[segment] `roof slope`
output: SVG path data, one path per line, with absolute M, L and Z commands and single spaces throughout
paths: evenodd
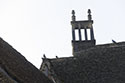
M 0 83 L 18 83 L 8 75 L 7 72 L 5 72 L 0 66 Z
M 25 59 L 25 57 L 24 57 L 12 47 L 10 45 L 0 38 L 0 82 L 4 83 L 16 83 L 16 82 L 18 83 L 53 83 L 47 79 L 38 69 Z M 5 81 L 7 78 L 9 82 Z M 15 82 L 13 82 L 11 81 L 14 81 L 15 79 Z M 2 78 L 6 78 L 4 79 Z M 3 82 L 1 81 L 3 80 Z
M 110 45 L 96 46 L 90 49 L 83 51 L 79 52 L 76 57 L 65 58 L 56 59 L 52 59 L 51 62 L 53 68 L 56 74 L 60 80 L 64 83 L 125 83 L 125 43 L 121 43 L 123 44 L 114 44 Z

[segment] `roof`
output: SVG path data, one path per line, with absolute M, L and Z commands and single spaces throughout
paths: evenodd
M 62 81 L 64 83 L 125 83 L 125 42 L 121 42 L 121 43 L 114 44 L 98 45 L 92 48 L 85 50 L 82 51 L 76 54 L 78 56 L 66 58 L 52 59 L 48 60 L 51 62 L 52 66 L 52 68 L 60 81 Z
M 49 80 L 48 79 L 48 78 L 44 76 L 44 74 L 39 71 L 36 67 L 26 60 L 27 59 L 18 52 L 11 46 L 6 42 L 2 39 L 0 37 L 0 82 L 5 83 L 53 83 Z

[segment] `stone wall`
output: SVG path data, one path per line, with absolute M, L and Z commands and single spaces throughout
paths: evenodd
M 95 40 L 89 40 L 85 41 L 72 41 L 73 53 L 74 56 L 75 54 L 76 53 L 83 50 L 90 48 L 94 46 L 95 46 Z

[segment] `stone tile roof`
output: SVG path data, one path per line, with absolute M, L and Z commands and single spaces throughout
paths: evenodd
M 0 83 L 53 83 L 49 80 L 48 79 L 48 78 L 43 75 L 38 69 L 25 59 L 25 57 L 24 57 L 11 46 L 2 39 L 0 37 Z
M 57 76 L 58 79 L 64 83 L 125 83 L 125 43 L 123 42 L 115 44 L 99 45 L 94 47 L 80 52 L 74 57 L 64 58 L 55 59 L 51 59 L 49 60 L 51 63 L 52 68 Z
M 6 71 L 1 68 L 0 69 L 0 83 L 18 83 L 8 75 Z

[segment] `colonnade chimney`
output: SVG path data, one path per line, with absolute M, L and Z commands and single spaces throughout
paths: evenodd
M 93 24 L 92 26 L 93 22 L 91 12 L 90 8 L 89 10 L 88 8 L 88 20 L 78 21 L 76 21 L 75 11 L 73 9 L 72 12 L 72 19 L 71 23 L 72 27 L 72 40 L 73 54 L 75 57 L 76 53 L 77 53 L 81 51 L 89 48 L 95 46 L 95 43 L 96 41 L 94 37 Z M 89 32 L 91 34 L 88 34 L 88 30 Z M 87 36 L 90 35 L 90 37 Z M 77 30 L 77 34 L 76 32 Z M 79 39 L 76 39 L 77 38 Z

